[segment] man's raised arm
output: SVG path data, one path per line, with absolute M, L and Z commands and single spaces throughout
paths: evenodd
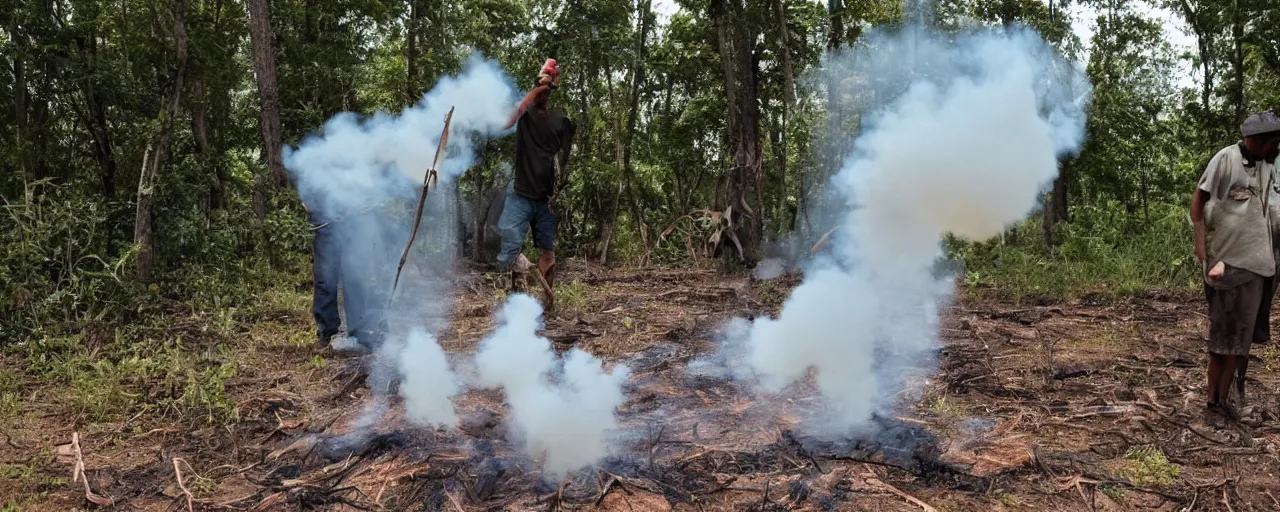
M 550 85 L 542 84 L 532 90 L 518 103 L 509 120 L 503 129 L 509 129 L 514 126 L 521 116 L 532 106 L 538 95 L 550 89 Z

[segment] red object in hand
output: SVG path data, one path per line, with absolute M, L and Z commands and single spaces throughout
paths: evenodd
M 557 66 L 557 61 L 554 59 L 547 59 L 539 73 L 554 77 L 558 76 L 559 72 Z

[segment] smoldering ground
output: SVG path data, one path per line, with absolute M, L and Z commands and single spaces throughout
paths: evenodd
M 363 307 L 348 310 L 347 326 L 361 325 L 360 336 L 386 334 L 367 368 L 372 401 L 339 444 L 350 447 L 372 438 L 388 409 L 387 393 L 395 388 L 403 400 L 407 421 L 421 427 L 453 427 L 458 420 L 452 400 L 464 387 L 432 334 L 447 322 L 453 295 L 454 257 L 456 253 L 457 206 L 452 190 L 457 178 L 473 164 L 476 139 L 501 135 L 517 99 L 513 83 L 495 63 L 474 55 L 457 77 L 446 76 L 414 106 L 397 115 L 382 113 L 364 119 L 348 113 L 331 118 L 320 132 L 286 154 L 286 163 L 297 181 L 300 195 L 324 233 L 342 237 L 321 259 L 341 262 L 346 299 Z M 613 412 L 622 401 L 621 383 L 627 379 L 625 366 L 604 372 L 599 360 L 581 351 L 571 351 L 563 360 L 554 355 L 547 340 L 536 335 L 542 308 L 529 296 L 513 296 L 497 318 L 499 326 L 482 345 L 474 363 L 478 378 L 469 384 L 502 389 L 510 405 L 511 436 L 532 457 L 544 457 L 547 475 L 560 474 L 593 463 L 608 452 L 610 430 L 615 426 Z M 430 190 L 405 274 L 389 299 L 399 257 L 412 229 L 413 213 L 426 171 L 431 168 L 449 108 L 454 107 L 447 150 L 439 167 L 439 188 Z

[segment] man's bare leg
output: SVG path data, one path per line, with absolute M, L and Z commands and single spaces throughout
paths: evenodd
M 547 310 L 554 310 L 554 276 L 555 256 L 553 250 L 546 250 L 541 252 L 540 258 L 538 264 L 538 271 L 545 287 Z
M 1209 362 L 1207 372 L 1207 379 L 1208 383 L 1207 392 L 1207 401 L 1209 407 L 1219 407 L 1222 401 L 1219 386 L 1223 369 L 1225 356 L 1219 354 L 1209 353 Z
M 1232 419 L 1238 419 L 1238 409 L 1232 401 L 1230 396 L 1233 389 L 1236 376 L 1238 357 L 1231 355 L 1220 355 L 1223 364 L 1220 371 L 1219 381 L 1217 385 L 1218 397 L 1219 403 L 1225 413 Z
M 553 250 L 551 251 L 542 251 L 538 265 L 540 270 L 550 287 L 554 288 L 555 260 L 555 254 Z
M 1246 375 L 1249 362 L 1249 356 L 1236 356 L 1237 361 L 1236 365 L 1237 371 L 1236 383 L 1238 394 L 1238 404 L 1241 409 L 1248 406 L 1245 393 L 1246 381 Z

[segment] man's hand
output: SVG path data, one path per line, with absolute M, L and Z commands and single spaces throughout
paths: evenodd
M 1225 270 L 1225 265 L 1223 261 L 1219 261 L 1215 266 L 1208 271 L 1208 277 L 1214 279 L 1220 278 L 1224 274 Z
M 557 74 L 552 75 L 544 74 L 539 76 L 538 85 L 544 85 L 548 86 L 553 89 L 557 88 L 559 84 L 559 75 Z

